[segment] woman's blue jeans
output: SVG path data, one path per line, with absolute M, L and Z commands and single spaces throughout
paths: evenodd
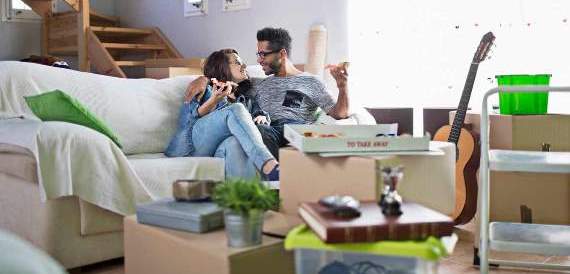
M 218 147 L 215 152 L 214 157 L 223 158 L 225 163 L 225 178 L 242 178 L 249 179 L 257 177 L 257 171 L 253 163 L 248 157 L 245 153 L 243 149 L 235 136 L 230 136 L 223 141 Z
M 261 135 L 253 122 L 249 113 L 242 104 L 232 104 L 224 108 L 216 110 L 197 120 L 194 125 L 192 131 L 192 139 L 194 150 L 191 156 L 214 156 L 219 146 L 228 138 L 232 136 L 236 139 L 247 157 L 259 171 L 268 160 L 275 159 L 264 144 Z M 234 159 L 225 158 L 226 166 L 236 164 L 244 164 L 242 163 L 234 163 Z

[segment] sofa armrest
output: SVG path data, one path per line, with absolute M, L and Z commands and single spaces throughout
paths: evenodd
M 37 176 L 36 161 L 33 155 L 24 149 L 25 148 L 4 144 L 0 144 L 0 173 L 2 173 L 13 176 L 32 182 L 37 182 Z

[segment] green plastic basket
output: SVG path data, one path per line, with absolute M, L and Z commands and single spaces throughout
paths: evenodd
M 518 115 L 541 114 L 547 113 L 548 105 L 548 92 L 522 93 L 513 93 L 499 92 L 500 113 L 503 114 Z M 532 85 L 549 85 L 551 74 L 538 74 L 536 75 L 499 75 L 495 76 L 499 86 L 509 86 Z
M 441 258 L 449 255 L 455 246 L 456 241 L 452 239 L 457 236 L 446 237 L 450 240 L 445 243 L 441 240 L 434 237 L 430 237 L 422 241 L 386 241 L 359 243 L 347 243 L 327 244 L 321 241 L 313 231 L 307 225 L 300 225 L 289 232 L 285 240 L 285 250 L 300 249 L 305 249 L 324 250 L 342 252 L 351 252 L 372 254 L 384 256 L 394 256 L 415 257 L 430 261 L 437 261 Z

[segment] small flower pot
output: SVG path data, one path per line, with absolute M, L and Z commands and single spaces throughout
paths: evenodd
M 247 216 L 230 210 L 225 210 L 224 213 L 225 229 L 228 241 L 228 246 L 233 247 L 245 247 L 262 244 L 262 232 L 264 216 L 264 211 L 256 210 L 251 210 Z

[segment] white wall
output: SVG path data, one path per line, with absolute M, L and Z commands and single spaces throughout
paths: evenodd
M 41 23 L 29 23 L 7 22 L 0 22 L 0 60 L 18 60 L 27 57 L 32 54 L 39 54 L 41 51 L 40 43 L 41 39 L 40 35 L 41 27 Z
M 159 27 L 185 57 L 205 57 L 213 51 L 221 48 L 230 47 L 237 49 L 248 64 L 255 64 L 256 38 L 256 31 L 267 26 L 282 27 L 288 30 L 293 38 L 292 53 L 292 60 L 296 63 L 304 63 L 306 59 L 306 46 L 310 27 L 315 24 L 324 24 L 328 30 L 328 62 L 337 62 L 348 57 L 347 32 L 347 16 L 346 12 L 347 0 L 251 0 L 252 7 L 246 10 L 227 12 L 222 11 L 222 0 L 209 0 L 208 7 L 208 14 L 204 16 L 190 17 L 183 17 L 183 0 L 118 0 L 116 4 L 116 11 L 123 24 L 136 27 L 153 26 Z

